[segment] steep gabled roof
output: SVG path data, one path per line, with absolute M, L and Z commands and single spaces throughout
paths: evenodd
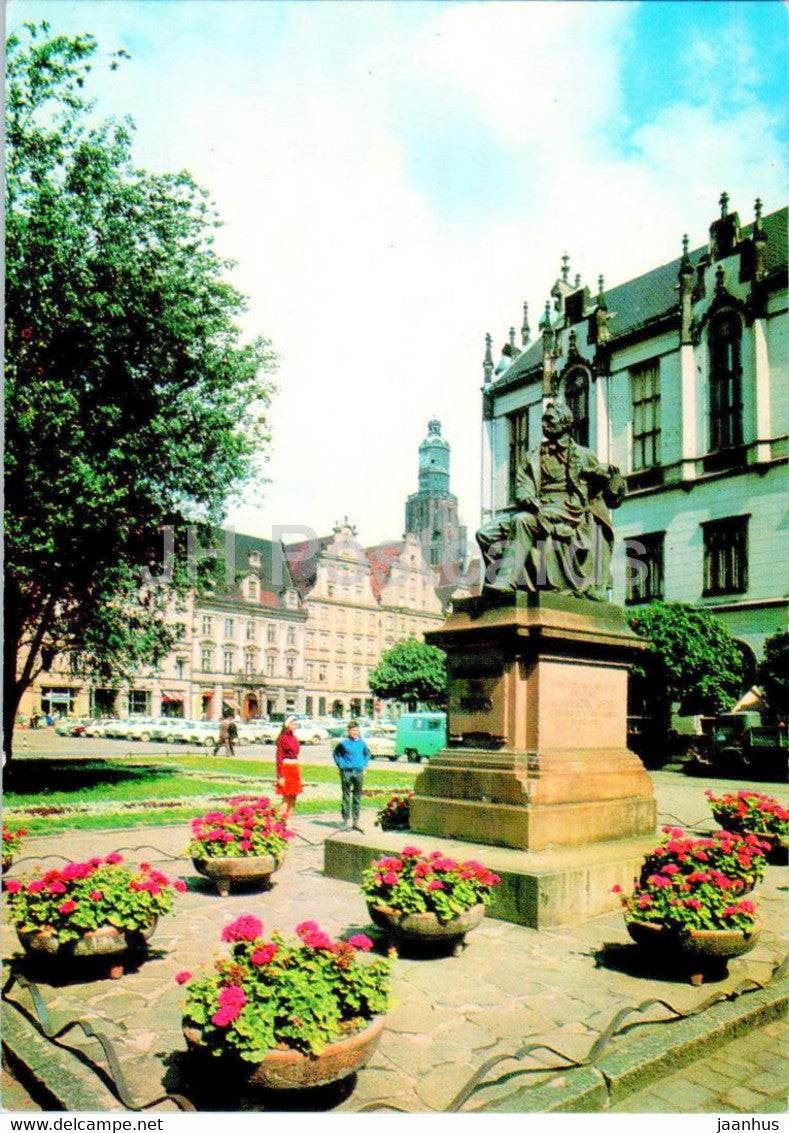
M 679 310 L 677 287 L 681 257 L 677 257 L 670 262 L 607 290 L 605 296 L 609 317 L 610 342 L 660 317 Z M 764 217 L 762 223 L 767 238 L 765 268 L 767 276 L 787 269 L 787 224 L 789 210 L 785 207 Z M 543 341 L 538 337 L 488 389 L 498 393 L 522 380 L 535 368 L 541 366 L 543 358 Z M 688 253 L 694 270 L 708 250 L 708 243 Z M 741 240 L 749 238 L 754 226 L 750 224 L 740 230 Z
M 333 542 L 334 536 L 325 536 L 314 540 L 302 541 L 285 546 L 284 550 L 293 582 L 302 597 L 309 593 L 314 586 L 317 578 L 317 563 L 319 555 Z
M 372 590 L 376 601 L 380 601 L 380 595 L 390 576 L 393 563 L 401 556 L 405 544 L 403 540 L 381 544 L 365 549 L 366 556 L 371 565 L 371 573 L 370 578 Z

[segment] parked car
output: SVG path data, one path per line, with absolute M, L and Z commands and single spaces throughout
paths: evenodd
M 397 756 L 404 754 L 409 762 L 420 762 L 422 758 L 428 758 L 437 751 L 447 746 L 446 712 L 418 712 L 403 715 L 398 722 L 396 737 L 395 750 Z
M 83 736 L 89 738 L 101 738 L 105 736 L 107 726 L 116 723 L 115 718 L 101 718 L 90 720 L 85 726 L 82 733 Z
M 383 735 L 372 729 L 362 729 L 361 734 L 369 749 L 373 759 L 378 758 L 386 758 L 393 762 L 397 760 L 399 757 L 395 749 L 395 737 L 391 735 Z
M 776 726 L 764 726 L 759 712 L 744 711 L 724 713 L 707 722 L 706 735 L 696 749 L 693 770 L 699 773 L 727 775 L 782 782 L 786 781 L 789 765 L 789 745 L 786 722 L 782 720 Z
M 315 724 L 303 721 L 299 721 L 294 729 L 294 734 L 301 744 L 317 744 L 325 741 L 329 739 L 329 734 L 327 730 Z

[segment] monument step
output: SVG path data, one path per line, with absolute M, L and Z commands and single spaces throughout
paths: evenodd
M 503 879 L 493 890 L 493 899 L 486 915 L 539 930 L 615 910 L 619 907 L 619 896 L 612 892 L 615 885 L 629 891 L 638 874 L 644 857 L 654 846 L 654 837 L 626 839 L 562 847 L 541 851 L 527 851 L 419 834 L 412 831 L 341 835 L 327 840 L 324 845 L 324 871 L 328 876 L 356 883 L 361 883 L 363 871 L 378 857 L 399 852 L 407 845 L 413 845 L 428 853 L 436 849 L 456 860 L 477 859 Z

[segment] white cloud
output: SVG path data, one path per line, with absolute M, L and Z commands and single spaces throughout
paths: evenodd
M 406 495 L 416 489 L 416 453 L 430 417 L 437 414 L 452 445 L 452 485 L 469 528 L 477 526 L 479 467 L 479 390 L 485 331 L 490 329 L 499 348 L 528 299 L 533 333 L 565 248 L 590 287 L 602 271 L 609 286 L 679 254 L 682 232 L 702 243 L 723 187 L 746 217 L 757 194 L 769 210 L 784 202 L 785 169 L 776 139 L 776 114 L 757 101 L 744 78 L 721 106 L 719 58 L 699 41 L 689 47 L 699 74 L 709 67 L 710 85 L 696 84 L 643 122 L 623 100 L 622 63 L 639 6 L 627 3 L 294 4 L 51 4 L 22 0 L 16 10 L 50 12 L 54 30 L 93 28 L 107 50 L 117 45 L 122 31 L 135 55 L 112 80 L 101 80 L 102 108 L 132 111 L 138 123 L 136 155 L 141 165 L 189 169 L 211 190 L 226 221 L 221 246 L 240 263 L 234 280 L 251 298 L 247 329 L 268 334 L 281 354 L 280 393 L 271 411 L 274 441 L 268 473 L 272 480 L 258 511 L 234 510 L 236 526 L 306 523 L 322 533 L 347 512 L 367 542 L 400 535 Z M 474 132 L 489 140 L 496 163 L 479 176 L 507 179 L 503 207 L 448 208 L 454 142 Z M 420 176 L 419 146 L 447 170 L 445 181 Z M 741 78 L 753 62 L 742 28 L 737 49 Z

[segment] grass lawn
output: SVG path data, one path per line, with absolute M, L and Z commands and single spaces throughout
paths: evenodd
M 161 755 L 131 755 L 108 759 L 15 758 L 4 793 L 4 820 L 12 826 L 23 826 L 31 833 L 44 834 L 73 829 L 105 829 L 140 825 L 182 823 L 203 813 L 211 805 L 237 794 L 274 794 L 273 766 L 259 761 L 198 755 L 168 753 Z M 313 814 L 337 806 L 338 775 L 334 766 L 301 762 L 302 775 L 307 791 L 298 804 L 299 811 Z M 411 787 L 414 778 L 397 770 L 367 768 L 363 806 L 377 809 L 388 794 Z

